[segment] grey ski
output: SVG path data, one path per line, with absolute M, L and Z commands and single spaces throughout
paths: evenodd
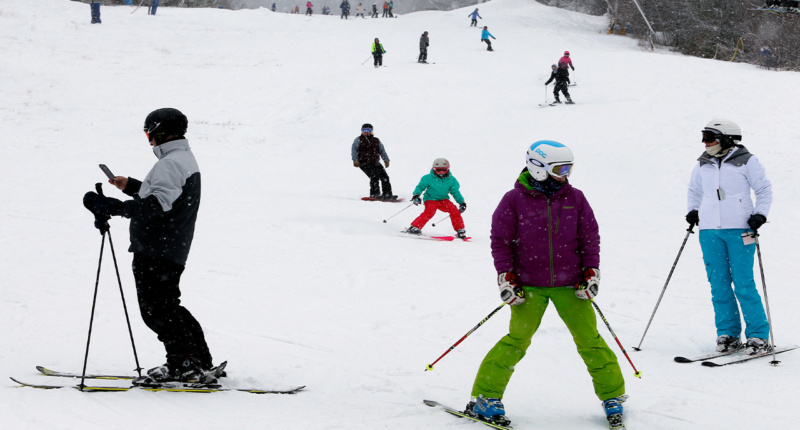
M 719 363 L 715 363 L 710 361 L 706 361 L 702 362 L 702 365 L 708 367 L 718 367 L 741 363 L 760 358 L 765 357 L 770 357 L 773 355 L 773 351 L 752 355 L 746 355 L 724 362 Z M 790 351 L 798 348 L 798 345 L 788 347 L 778 348 L 774 349 L 774 354 L 778 354 Z

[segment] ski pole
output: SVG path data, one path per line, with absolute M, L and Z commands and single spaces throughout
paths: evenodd
M 765 304 L 770 332 L 770 337 L 772 349 L 773 361 L 770 362 L 771 365 L 776 366 L 781 362 L 777 361 L 775 357 L 775 348 L 774 333 L 771 318 L 764 273 L 761 254 L 760 249 L 760 244 L 758 240 L 758 234 L 754 231 L 753 236 L 756 242 L 757 254 L 758 254 L 759 264 L 765 300 Z
M 369 59 L 369 58 L 373 56 L 371 54 L 370 57 L 369 57 L 363 62 L 362 63 L 363 66 Z
M 128 328 L 136 365 L 136 370 L 141 378 L 141 370 L 144 370 L 140 366 L 133 336 L 127 308 L 118 267 L 110 231 L 110 227 L 106 223 L 106 228 L 108 235 L 109 243 L 112 253 L 116 274 L 118 281 L 123 307 Z
M 635 372 L 635 376 L 641 379 L 641 372 L 637 370 L 631 360 L 626 351 L 619 340 L 618 340 L 617 336 L 611 327 L 603 314 L 598 306 L 594 300 L 590 298 L 590 301 L 596 310 L 614 338 L 620 348 L 632 367 Z
M 86 349 L 82 375 L 81 378 L 81 382 L 78 386 L 82 392 L 85 386 L 84 383 L 90 343 L 93 324 L 93 319 L 95 311 L 97 293 L 98 289 L 100 272 L 105 241 L 105 230 L 102 230 L 102 237 L 100 254 L 97 272 L 97 277 L 95 287 L 92 307 Z
M 545 85 L 545 104 L 548 104 L 547 97 L 547 85 Z
M 439 223 L 440 223 L 450 217 L 450 215 L 449 213 L 446 217 L 436 222 Z M 432 226 L 435 227 L 436 225 L 436 223 L 432 223 Z
M 387 219 L 388 220 L 398 215 L 402 212 L 407 209 L 413 205 L 413 202 L 406 207 L 400 211 L 388 218 L 382 221 L 385 223 L 387 223 Z
M 640 347 L 649 328 L 662 299 L 672 275 L 676 267 L 683 250 L 688 239 L 689 235 L 694 233 L 693 229 L 695 225 L 693 222 L 687 230 L 686 236 L 684 239 L 678 254 L 672 267 L 670 271 L 667 279 L 648 323 L 638 346 L 632 348 L 637 351 L 641 351 Z
M 454 344 L 444 353 L 432 363 L 427 365 L 425 371 L 433 370 L 433 366 L 471 334 L 475 331 L 503 307 L 506 303 L 504 302 L 490 313 L 489 315 L 480 322 L 460 339 Z

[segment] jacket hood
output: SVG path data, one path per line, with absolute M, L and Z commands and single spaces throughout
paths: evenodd
M 181 150 L 190 150 L 189 144 L 187 139 L 178 139 L 161 144 L 152 148 L 155 155 L 159 160 L 171 152 Z
M 723 163 L 730 163 L 739 166 L 746 164 L 753 155 L 743 145 L 739 145 L 732 150 L 727 156 L 723 158 Z M 705 150 L 697 160 L 701 165 L 710 164 L 715 164 L 714 161 L 715 157 L 710 156 Z

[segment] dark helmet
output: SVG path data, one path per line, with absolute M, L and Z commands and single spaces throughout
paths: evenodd
M 178 110 L 173 108 L 162 108 L 152 112 L 146 117 L 144 125 L 144 130 L 149 139 L 155 139 L 157 145 L 165 143 L 169 137 L 176 137 L 183 138 L 187 130 L 188 124 L 188 118 Z

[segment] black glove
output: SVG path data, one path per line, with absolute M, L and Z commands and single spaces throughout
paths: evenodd
M 459 212 L 462 213 L 466 211 L 467 205 L 466 203 L 461 203 L 459 206 Z
M 698 225 L 699 223 L 699 218 L 698 211 L 696 210 L 692 210 L 685 217 L 687 222 L 691 225 Z
M 415 205 L 420 205 L 422 202 L 420 195 L 414 195 L 412 198 L 412 203 Z
M 764 224 L 767 220 L 765 216 L 757 213 L 750 216 L 747 222 L 751 229 L 755 232 Z
M 84 197 L 83 202 L 85 207 L 96 216 L 110 217 L 111 216 L 121 216 L 124 208 L 123 202 L 117 199 L 103 196 L 93 192 L 87 192 Z

